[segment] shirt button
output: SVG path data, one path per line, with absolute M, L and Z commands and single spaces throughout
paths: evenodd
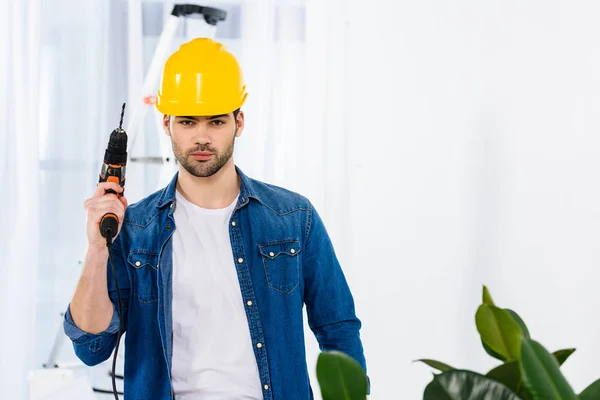
M 257 348 L 262 348 L 263 344 L 262 346 L 262 343 L 257 343 Z
M 232 226 L 236 226 L 236 222 L 234 221 L 232 221 L 231 224 Z
M 292 248 L 291 251 L 292 255 L 293 254 L 295 253 L 295 249 Z
M 138 261 L 134 264 L 139 267 L 141 264 L 141 263 L 142 262 Z
M 239 258 L 238 261 L 238 263 L 243 263 L 244 259 L 243 261 L 243 258 Z
M 247 304 L 248 306 L 252 306 L 253 302 L 252 304 L 252 301 L 248 301 Z
M 270 257 L 274 257 L 274 253 L 272 252 L 269 253 Z
M 268 385 L 264 385 L 264 389 L 267 390 L 269 389 L 269 386 Z

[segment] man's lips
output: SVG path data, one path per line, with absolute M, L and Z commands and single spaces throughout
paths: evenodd
M 191 156 L 198 160 L 207 160 L 211 158 L 213 154 L 209 152 L 193 152 L 195 153 L 191 153 Z

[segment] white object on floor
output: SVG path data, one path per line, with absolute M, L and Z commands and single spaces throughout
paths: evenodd
M 52 369 L 43 369 L 30 372 L 28 377 L 29 387 L 29 400 L 96 400 L 94 392 L 88 379 L 85 375 L 75 378 L 74 371 L 70 369 L 54 368 Z

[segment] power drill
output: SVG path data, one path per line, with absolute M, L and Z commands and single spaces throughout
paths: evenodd
M 127 157 L 127 134 L 122 128 L 124 113 L 126 104 L 123 102 L 119 127 L 112 132 L 104 156 L 104 160 L 99 177 L 99 182 L 115 182 L 124 188 Z M 101 235 L 107 239 L 107 244 L 110 244 L 117 233 L 119 222 L 117 216 L 113 213 L 107 213 L 102 218 L 100 224 L 100 229 Z M 105 192 L 108 193 L 117 194 L 114 190 L 110 189 Z
M 122 128 L 125 106 L 125 102 L 122 107 L 119 127 L 111 133 L 107 148 L 105 152 L 103 164 L 99 176 L 99 182 L 115 182 L 124 188 L 127 157 L 127 134 Z M 100 222 L 100 231 L 102 236 L 106 238 L 109 251 L 109 258 L 118 299 L 119 328 L 112 366 L 112 383 L 115 400 L 119 400 L 116 384 L 116 360 L 119 348 L 119 344 L 123 333 L 123 308 L 117 276 L 111 250 L 112 240 L 117 233 L 119 224 L 118 217 L 113 213 L 107 213 L 102 218 Z M 122 194 L 117 194 L 114 190 L 110 189 L 105 192 L 121 196 Z

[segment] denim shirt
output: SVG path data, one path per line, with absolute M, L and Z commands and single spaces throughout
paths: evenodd
M 309 326 L 316 338 L 322 351 L 339 350 L 352 357 L 366 370 L 366 364 L 359 332 L 362 324 L 356 316 L 353 298 L 321 218 L 308 199 L 298 194 L 248 178 L 236 167 L 237 172 L 241 179 L 240 194 L 229 224 L 233 263 L 236 269 L 260 377 L 264 400 L 307 400 L 313 398 L 308 369 L 305 352 L 303 310 L 306 305 Z M 125 336 L 124 399 L 173 399 L 171 381 L 172 349 L 172 236 L 175 228 L 174 214 L 177 173 L 168 186 L 127 208 L 122 228 L 111 249 L 123 304 Z M 85 333 L 75 325 L 68 306 L 64 321 L 65 334 L 72 340 L 76 356 L 90 367 L 109 359 L 116 345 L 119 321 L 116 291 L 110 265 L 107 270 L 109 296 L 114 305 L 112 321 L 106 330 L 98 334 Z

